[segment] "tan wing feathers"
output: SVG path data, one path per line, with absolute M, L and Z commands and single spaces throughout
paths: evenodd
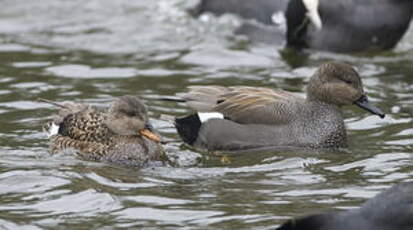
M 190 92 L 184 93 L 180 93 L 176 95 L 185 100 L 187 105 L 192 108 L 198 111 L 203 112 L 209 112 L 213 111 L 213 108 L 216 104 L 219 96 L 228 92 L 229 90 L 228 88 L 220 86 L 192 86 L 188 87 Z
M 297 102 L 302 101 L 302 98 L 283 90 L 278 90 L 276 91 L 268 88 L 237 86 L 230 87 L 214 86 L 194 86 L 189 88 L 189 92 L 185 94 L 184 98 L 189 106 L 201 112 L 210 111 L 214 111 L 222 113 L 226 117 L 234 121 L 241 123 L 274 124 L 281 123 L 285 123 L 292 119 L 292 114 L 294 110 L 288 108 L 291 106 L 298 106 L 294 103 Z

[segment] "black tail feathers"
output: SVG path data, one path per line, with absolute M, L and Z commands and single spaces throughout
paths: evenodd
M 176 118 L 175 121 L 175 126 L 178 132 L 178 133 L 184 142 L 189 144 L 192 145 L 196 140 L 198 136 L 201 125 L 202 124 L 198 115 L 197 113 L 180 118 Z

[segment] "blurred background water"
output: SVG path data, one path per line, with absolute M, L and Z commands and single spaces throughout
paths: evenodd
M 290 217 L 336 209 L 340 210 L 357 207 L 363 202 L 389 186 L 413 178 L 412 154 L 413 134 L 412 116 L 413 108 L 413 37 L 411 29 L 394 51 L 375 54 L 352 55 L 312 52 L 306 56 L 292 55 L 279 46 L 249 42 L 245 37 L 233 35 L 233 31 L 243 20 L 229 14 L 219 17 L 204 15 L 199 19 L 193 18 L 184 11 L 197 2 L 190 0 L 93 0 L 85 1 L 45 0 L 39 1 L 3 0 L 0 15 L 0 229 L 105 229 L 134 227 L 141 229 L 272 229 Z M 222 164 L 219 159 L 187 147 L 180 142 L 172 124 L 158 118 L 161 114 L 182 115 L 189 112 L 184 106 L 156 100 L 184 90 L 187 85 L 198 84 L 241 85 L 277 87 L 303 93 L 309 77 L 319 64 L 328 60 L 342 60 L 354 65 L 362 76 L 366 90 L 372 101 L 387 113 L 387 117 L 382 120 L 355 107 L 345 109 L 346 124 L 349 130 L 350 148 L 343 152 L 273 151 L 229 154 L 231 164 Z M 94 104 L 108 104 L 113 98 L 125 94 L 137 94 L 142 96 L 148 105 L 154 126 L 170 141 L 165 147 L 178 166 L 138 170 L 79 160 L 69 155 L 49 156 L 46 136 L 41 130 L 42 124 L 51 118 L 55 111 L 48 105 L 37 102 L 37 98 L 81 101 Z

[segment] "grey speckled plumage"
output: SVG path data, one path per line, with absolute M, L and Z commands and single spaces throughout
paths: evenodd
M 321 148 L 333 148 L 346 147 L 347 143 L 346 131 L 341 110 L 341 106 L 356 104 L 365 109 L 382 117 L 385 116 L 380 110 L 369 104 L 363 89 L 361 80 L 357 72 L 348 64 L 333 62 L 322 64 L 309 81 L 306 100 L 287 91 L 256 87 L 237 86 L 233 87 L 211 86 L 195 86 L 189 87 L 189 92 L 177 94 L 189 107 L 202 112 L 219 112 L 227 119 L 210 119 L 202 123 L 193 115 L 182 118 L 177 118 L 175 122 L 178 132 L 184 141 L 197 147 L 209 150 L 235 150 L 268 147 L 298 147 Z
M 50 151 L 53 154 L 67 150 L 73 150 L 83 159 L 116 163 L 124 165 L 142 167 L 154 162 L 167 160 L 162 147 L 159 142 L 156 135 L 150 132 L 151 128 L 148 119 L 145 105 L 135 96 L 124 96 L 117 99 L 107 108 L 101 108 L 79 103 L 68 102 L 60 103 L 42 100 L 60 107 L 59 113 L 52 123 L 48 123 L 45 127 L 46 131 L 51 132 L 51 126 L 58 126 L 57 133 L 50 133 Z
M 363 230 L 409 230 L 413 229 L 413 182 L 407 182 L 395 186 L 379 194 L 365 203 L 362 207 L 346 211 L 325 213 L 325 214 L 312 215 L 291 220 L 285 223 L 276 230 Z

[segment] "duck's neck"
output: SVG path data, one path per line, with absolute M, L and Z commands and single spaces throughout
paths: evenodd
M 308 95 L 306 99 L 307 104 L 312 105 L 308 107 L 313 109 L 316 110 L 328 111 L 331 113 L 338 114 L 341 116 L 342 116 L 341 107 L 335 104 L 330 103 L 318 100 L 318 99 L 309 95 Z
M 312 126 L 310 135 L 314 135 L 316 132 L 316 136 L 315 138 L 320 141 L 315 146 L 322 147 L 330 148 L 345 147 L 347 144 L 347 136 L 341 108 L 337 105 L 325 102 L 319 100 L 315 100 L 307 99 L 307 105 L 308 113 L 312 115 L 308 116 L 310 117 Z M 318 132 L 313 131 L 318 129 Z

